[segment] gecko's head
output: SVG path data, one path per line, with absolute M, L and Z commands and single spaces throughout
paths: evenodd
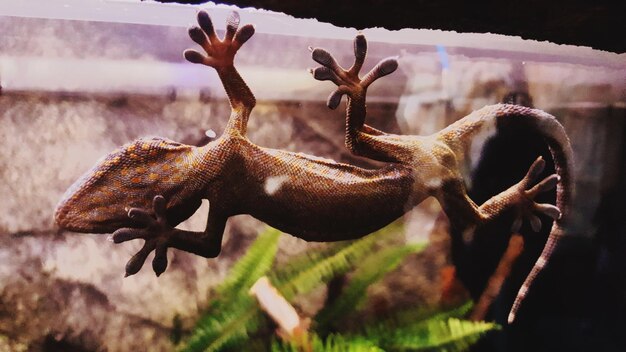
M 56 224 L 63 229 L 76 232 L 89 233 L 107 233 L 112 232 L 121 227 L 131 226 L 124 203 L 124 190 L 116 190 L 111 186 L 107 186 L 107 178 L 100 170 L 103 165 L 101 161 L 74 183 L 65 193 L 55 209 L 54 218 Z
M 56 208 L 54 218 L 57 225 L 65 230 L 87 233 L 110 233 L 122 227 L 131 227 L 136 226 L 127 215 L 131 207 L 150 208 L 154 196 L 158 194 L 167 196 L 169 200 L 168 206 L 175 206 L 198 190 L 193 187 L 201 184 L 190 176 L 189 170 L 193 170 L 194 154 L 198 149 L 190 146 L 159 138 L 140 139 L 123 146 L 109 154 L 99 161 L 67 190 Z

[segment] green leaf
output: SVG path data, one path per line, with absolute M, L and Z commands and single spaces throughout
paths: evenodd
M 391 350 L 430 351 L 432 350 L 454 352 L 466 350 L 488 332 L 499 328 L 498 324 L 483 322 L 475 322 L 450 318 L 446 320 L 432 319 L 424 323 L 419 324 L 398 329 L 392 333 L 390 337 L 381 344 L 383 348 Z
M 278 242 L 281 232 L 275 229 L 269 228 L 259 235 L 249 248 L 244 256 L 237 261 L 235 265 L 231 268 L 227 276 L 224 280 L 216 289 L 217 294 L 221 297 L 228 298 L 229 296 L 243 293 L 247 294 L 249 289 L 258 279 L 266 274 L 270 269 L 275 257 L 278 246 Z
M 385 352 L 383 350 L 365 338 L 360 336 L 345 336 L 338 334 L 332 334 L 323 339 L 316 335 L 313 334 L 309 336 L 311 343 L 311 350 L 317 352 Z M 271 348 L 271 352 L 302 352 L 303 350 L 300 346 L 280 341 L 273 340 Z
M 449 318 L 454 318 L 461 319 L 467 315 L 472 309 L 474 305 L 472 301 L 468 301 L 461 305 L 456 307 L 451 307 L 444 310 L 439 307 L 415 307 L 405 308 L 389 317 L 368 326 L 367 329 L 374 330 L 381 329 L 383 334 L 386 334 L 385 330 L 389 329 L 390 327 L 417 326 L 421 324 L 425 324 L 429 321 L 441 320 L 446 320 Z
M 277 250 L 280 231 L 270 228 L 257 237 L 246 253 L 231 269 L 223 282 L 215 290 L 217 297 L 207 312 L 202 315 L 192 333 L 181 350 L 186 351 L 217 351 L 224 347 L 236 345 L 247 339 L 249 334 L 257 329 L 261 315 L 255 300 L 249 294 L 249 289 L 257 280 L 268 272 L 274 260 Z
M 355 310 L 365 297 L 368 287 L 380 280 L 387 274 L 397 268 L 409 254 L 416 253 L 424 249 L 427 246 L 424 244 L 416 245 L 404 245 L 396 247 L 389 247 L 375 253 L 361 263 L 352 276 L 348 285 L 333 304 L 322 309 L 316 317 L 319 330 L 324 331 L 328 325 Z
M 313 266 L 320 261 L 335 254 L 342 249 L 350 245 L 351 241 L 341 241 L 343 242 L 338 242 L 326 244 L 326 246 L 312 250 L 308 250 L 303 253 L 299 254 L 287 259 L 287 261 L 279 266 L 275 265 L 271 274 L 272 282 L 286 282 L 298 275 L 303 271 Z
M 196 326 L 191 337 L 187 341 L 180 351 L 218 351 L 224 347 L 236 345 L 246 340 L 251 332 L 256 330 L 260 316 L 260 311 L 252 297 L 242 297 L 240 299 L 233 301 L 218 312 L 208 312 Z
M 407 255 L 423 249 L 423 245 L 397 246 L 397 239 L 391 234 L 397 227 L 391 226 L 374 234 L 355 241 L 334 246 L 302 256 L 279 270 L 274 268 L 271 281 L 289 301 L 298 294 L 305 293 L 337 276 L 357 268 L 349 285 L 329 312 L 329 317 L 343 318 L 343 312 L 352 310 L 364 295 L 367 287 L 398 266 Z M 255 341 L 257 347 L 263 347 L 263 342 L 254 335 L 267 321 L 253 297 L 248 294 L 249 289 L 258 279 L 269 271 L 277 251 L 279 232 L 271 229 L 258 237 L 245 254 L 232 268 L 223 283 L 216 288 L 217 298 L 211 308 L 199 321 L 182 351 L 207 351 L 244 350 L 249 347 L 248 341 Z M 312 332 L 311 339 L 313 351 L 342 351 L 361 352 L 408 350 L 414 351 L 433 350 L 462 351 L 480 338 L 486 332 L 496 329 L 498 325 L 481 322 L 470 322 L 457 319 L 471 309 L 471 303 L 458 308 L 424 317 L 424 309 L 414 310 L 377 323 L 365 329 L 363 335 L 348 335 L 332 334 L 323 339 Z M 297 346 L 275 341 L 270 345 L 273 351 L 300 351 Z
M 309 266 L 305 266 L 302 270 L 292 275 L 285 276 L 277 275 L 272 275 L 272 281 L 280 292 L 287 300 L 291 300 L 298 294 L 302 294 L 308 292 L 321 284 L 326 283 L 335 276 L 341 275 L 354 268 L 363 258 L 372 253 L 381 233 L 390 230 L 381 230 L 381 231 L 371 234 L 353 242 L 327 257 L 311 259 Z M 281 280 L 281 277 L 287 277 L 287 280 Z M 398 228 L 395 224 L 392 228 Z
M 458 319 L 470 311 L 473 305 L 471 301 L 461 306 L 444 311 L 437 311 L 428 313 L 423 309 L 414 309 L 397 315 L 391 318 L 379 321 L 365 328 L 363 334 L 366 338 L 387 351 L 428 351 L 432 350 L 439 351 L 463 351 L 474 343 L 487 332 L 499 329 L 497 324 L 482 322 L 475 322 Z

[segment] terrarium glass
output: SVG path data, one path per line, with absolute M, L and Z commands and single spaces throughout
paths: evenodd
M 8 314 L 0 317 L 8 346 L 65 342 L 87 349 L 127 350 L 152 345 L 151 350 L 169 350 L 172 346 L 168 333 L 180 324 L 189 330 L 200 309 L 207 306 L 207 295 L 265 225 L 246 215 L 229 220 L 221 256 L 209 260 L 171 250 L 169 271 L 158 280 L 145 269 L 135 277 L 122 280 L 126 260 L 141 247 L 139 243 L 114 245 L 104 237 L 62 232 L 53 223 L 54 208 L 66 189 L 103 156 L 121 145 L 143 136 L 159 136 L 190 145 L 202 145 L 222 134 L 230 114 L 227 97 L 217 74 L 211 68 L 186 62 L 182 53 L 187 48 L 199 49 L 186 33 L 200 8 L 208 11 L 220 36 L 229 13 L 236 8 L 243 24 L 254 24 L 257 32 L 236 55 L 235 65 L 258 100 L 248 124 L 248 138 L 260 146 L 304 153 L 372 169 L 383 167 L 385 163 L 355 156 L 344 146 L 345 101 L 334 111 L 325 106 L 334 84 L 315 80 L 308 69 L 318 66 L 308 48 L 325 48 L 346 68 L 354 61 L 353 38 L 360 32 L 368 39 L 368 52 L 364 72 L 386 57 L 397 57 L 399 70 L 375 82 L 367 93 L 368 124 L 386 132 L 404 135 L 430 135 L 484 106 L 505 102 L 535 107 L 556 116 L 569 136 L 574 154 L 574 197 L 568 210 L 572 220 L 560 263 L 570 264 L 576 256 L 589 259 L 589 266 L 619 267 L 625 260 L 614 255 L 610 248 L 625 249 L 623 228 L 616 226 L 623 211 L 626 113 L 626 61 L 623 54 L 491 34 L 471 34 L 419 29 L 392 31 L 379 28 L 360 31 L 267 11 L 210 4 L 202 7 L 121 1 L 68 1 L 0 2 L 0 195 L 0 243 L 0 304 Z M 380 307 L 396 308 L 404 304 L 431 306 L 442 303 L 443 292 L 453 286 L 444 276 L 450 263 L 450 239 L 438 202 L 429 199 L 403 216 L 403 239 L 410 243 L 432 242 L 432 251 L 423 252 L 369 292 L 367 314 L 374 317 Z M 465 175 L 470 195 L 478 203 L 516 182 L 511 173 L 525 172 L 541 147 L 514 130 L 501 141 L 479 145 L 493 150 L 473 149 Z M 478 297 L 508 243 L 508 232 L 479 240 L 471 252 L 466 276 L 477 280 L 476 286 L 456 295 Z M 502 312 L 494 312 L 493 320 L 503 323 L 517 289 L 545 243 L 545 230 L 530 240 L 505 294 Z M 321 246 L 283 235 L 279 249 L 279 260 Z M 205 201 L 198 214 L 179 226 L 201 232 L 210 205 Z M 311 316 L 323 305 L 323 292 L 315 298 L 298 301 L 299 312 Z M 558 302 L 567 292 L 554 292 L 555 286 L 543 283 L 553 301 L 533 300 L 562 309 L 574 299 Z M 605 275 L 616 275 L 623 291 L 625 279 L 618 269 L 605 269 Z M 565 279 L 564 289 L 577 287 Z M 540 315 L 540 323 L 549 324 L 549 319 Z M 624 320 L 623 310 L 612 313 Z M 593 261 L 604 255 L 604 265 Z M 479 163 L 486 154 L 491 162 Z

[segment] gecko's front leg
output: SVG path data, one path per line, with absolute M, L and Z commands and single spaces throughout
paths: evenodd
M 193 49 L 184 50 L 184 57 L 189 61 L 196 64 L 200 64 L 214 68 L 217 72 L 228 96 L 232 109 L 232 113 L 225 131 L 226 135 L 240 135 L 245 136 L 249 114 L 256 103 L 255 97 L 237 71 L 234 65 L 234 57 L 243 44 L 252 37 L 255 31 L 254 27 L 250 23 L 239 28 L 240 17 L 237 12 L 233 12 L 228 16 L 225 36 L 221 41 L 217 35 L 210 17 L 205 11 L 200 11 L 197 16 L 199 26 L 189 28 L 189 37 L 204 49 L 205 55 Z
M 216 207 L 211 207 L 205 233 L 199 233 L 177 229 L 168 224 L 166 213 L 166 201 L 161 195 L 153 197 L 153 216 L 149 210 L 136 208 L 131 208 L 128 212 L 128 216 L 144 228 L 125 228 L 119 229 L 113 233 L 112 238 L 116 244 L 135 239 L 145 239 L 144 245 L 126 264 L 126 276 L 133 275 L 141 269 L 149 253 L 154 250 L 155 254 L 152 264 L 154 272 L 158 276 L 167 269 L 167 250 L 169 246 L 208 258 L 214 258 L 220 253 L 222 237 L 227 217 L 222 215 Z

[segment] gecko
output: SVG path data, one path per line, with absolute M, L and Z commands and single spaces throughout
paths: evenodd
M 255 33 L 254 25 L 241 26 L 237 11 L 228 15 L 224 37 L 219 39 L 208 12 L 198 11 L 197 24 L 189 29 L 188 35 L 205 53 L 189 48 L 182 53 L 187 61 L 215 69 L 227 94 L 232 111 L 222 135 L 203 146 L 190 146 L 161 137 L 141 138 L 121 147 L 105 156 L 66 191 L 56 208 L 54 218 L 59 227 L 71 231 L 89 233 L 111 233 L 115 244 L 143 238 L 145 245 L 126 263 L 125 276 L 133 275 L 140 270 L 151 252 L 155 252 L 152 267 L 157 277 L 167 269 L 167 248 L 174 248 L 208 258 L 218 257 L 226 222 L 231 216 L 248 214 L 284 232 L 308 241 L 330 242 L 357 239 L 386 226 L 429 197 L 436 197 L 454 229 L 461 230 L 469 239 L 476 228 L 511 210 L 517 214 L 511 230 L 516 232 L 525 220 L 537 231 L 542 225 L 537 213 L 543 213 L 554 219 L 552 230 L 542 253 L 520 290 L 511 310 L 509 321 L 513 319 L 532 282 L 547 262 L 562 233 L 568 213 L 566 208 L 571 192 L 571 148 L 565 131 L 554 117 L 542 111 L 514 105 L 498 104 L 480 109 L 433 135 L 423 136 L 389 134 L 365 124 L 367 88 L 375 81 L 395 71 L 398 66 L 396 58 L 383 59 L 361 78 L 360 71 L 366 58 L 367 42 L 362 34 L 357 35 L 354 44 L 355 62 L 349 69 L 343 69 L 329 52 L 321 48 L 310 48 L 313 60 L 323 66 L 310 71 L 315 79 L 331 81 L 338 86 L 326 103 L 331 108 L 337 108 L 343 95 L 347 95 L 345 145 L 356 155 L 384 162 L 384 166 L 368 169 L 307 154 L 257 146 L 246 137 L 247 123 L 256 102 L 254 95 L 236 69 L 234 62 L 236 53 Z M 524 121 L 543 135 L 551 150 L 556 166 L 556 173 L 539 180 L 545 161 L 540 157 L 530 166 L 526 175 L 517 183 L 478 206 L 468 196 L 463 177 L 465 162 L 477 136 L 495 133 L 499 125 L 511 119 Z M 210 206 L 205 230 L 200 232 L 177 229 L 177 225 L 195 213 L 204 198 Z M 558 192 L 556 205 L 535 203 L 535 196 L 554 189 Z

